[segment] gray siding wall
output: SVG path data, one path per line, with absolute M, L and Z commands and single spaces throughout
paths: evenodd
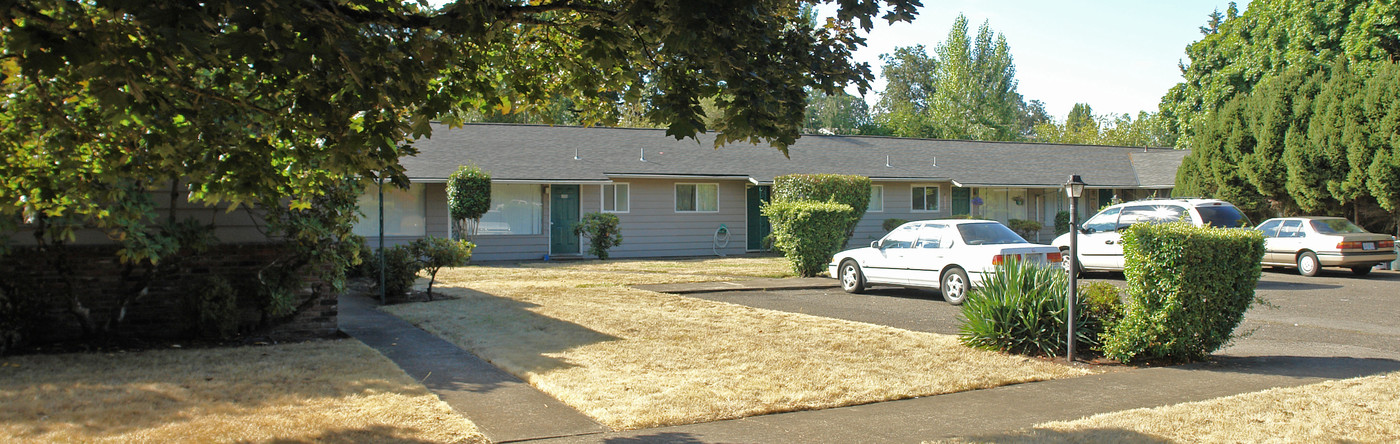
M 426 211 L 424 227 L 426 235 L 446 238 L 450 236 L 450 212 L 447 202 L 446 183 L 426 183 L 425 188 Z
M 729 230 L 728 244 L 717 251 L 726 255 L 745 254 L 746 226 L 746 182 L 734 180 L 686 179 L 679 180 L 658 179 L 617 180 L 630 186 L 630 212 L 618 214 L 623 244 L 608 250 L 611 257 L 711 256 L 716 254 L 716 231 L 723 223 Z M 718 212 L 675 212 L 675 185 L 679 183 L 718 183 Z M 595 211 L 600 206 L 601 186 L 586 186 L 584 206 Z
M 549 199 L 543 185 L 539 185 L 543 208 L 542 214 L 541 233 L 537 235 L 478 235 L 471 240 L 477 245 L 473 252 L 472 261 L 521 260 L 536 260 L 541 259 L 549 253 L 549 230 L 548 226 L 549 214 Z M 442 206 L 446 206 L 445 193 Z
M 855 233 L 848 243 L 847 248 L 869 247 L 870 242 L 880 239 L 887 233 L 881 226 L 886 219 L 918 220 L 943 218 L 951 216 L 951 183 L 873 182 L 871 184 L 883 186 L 884 202 L 884 211 L 880 212 L 868 211 L 857 225 Z M 916 185 L 936 185 L 940 187 L 938 211 L 931 212 L 923 211 L 916 212 L 912 209 L 913 205 L 912 188 Z
M 726 255 L 745 254 L 747 235 L 747 181 L 732 180 L 682 179 L 628 179 L 616 181 L 630 185 L 629 212 L 618 214 L 623 243 L 609 250 L 611 257 L 622 258 L 682 256 L 713 256 L 716 250 L 715 232 L 722 223 L 730 229 L 728 245 L 718 251 Z M 887 234 L 881 226 L 886 219 L 916 220 L 946 218 L 952 216 L 951 183 L 873 182 L 883 187 L 884 211 L 867 211 L 846 248 L 863 247 Z M 476 236 L 473 261 L 517 260 L 538 260 L 549 254 L 550 242 L 548 226 L 550 213 L 545 185 L 540 185 L 544 205 L 542 231 L 540 235 Z M 675 185 L 679 183 L 713 183 L 719 185 L 719 212 L 675 212 Z M 426 229 L 429 235 L 446 237 L 450 233 L 445 184 L 426 184 Z M 912 188 L 916 185 L 936 185 L 940 187 L 939 209 L 933 212 L 912 211 Z M 580 185 L 580 215 L 601 211 L 601 184 Z M 240 211 L 226 215 L 221 211 L 208 213 L 228 224 L 247 223 L 248 216 Z M 1082 212 L 1092 216 L 1094 194 L 1088 191 L 1081 201 Z M 1053 219 L 1046 223 L 1039 242 L 1047 243 L 1053 238 Z M 414 237 L 388 237 L 385 244 L 393 245 L 410 242 Z M 1028 198 L 1045 195 L 1046 190 L 1028 190 Z M 581 253 L 588 258 L 586 240 L 580 240 Z M 1012 217 L 1031 218 L 1028 202 L 1025 215 L 1018 213 Z M 230 226 L 229 234 L 240 232 L 238 228 Z M 375 239 L 369 239 L 370 245 L 375 246 Z

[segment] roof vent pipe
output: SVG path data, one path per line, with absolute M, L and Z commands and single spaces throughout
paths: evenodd
M 577 146 L 575 146 L 575 151 L 573 159 L 576 160 L 581 160 L 581 158 L 579 155 L 579 150 Z
M 888 154 L 887 157 L 885 167 L 889 168 L 893 166 L 890 163 L 890 157 Z
M 937 167 L 937 161 L 936 156 L 933 156 L 933 166 Z
M 645 153 L 644 148 L 639 148 L 640 156 L 640 161 L 643 162 L 648 162 L 645 158 Z

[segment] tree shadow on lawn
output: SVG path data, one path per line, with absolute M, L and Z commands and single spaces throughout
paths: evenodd
M 1178 368 L 1187 369 L 1306 378 L 1346 379 L 1400 371 L 1400 361 L 1378 358 L 1291 356 L 1212 356 L 1209 361 L 1185 364 Z
M 267 409 L 305 408 L 299 406 L 336 402 L 374 393 L 395 393 L 417 396 L 430 394 L 422 387 L 411 382 L 380 378 L 376 372 L 366 372 L 362 360 L 373 356 L 373 351 L 318 341 L 306 345 L 228 348 L 225 353 L 196 357 L 188 355 L 202 350 L 165 350 L 118 354 L 100 353 L 19 356 L 2 359 L 9 367 L 0 369 L 0 439 L 40 439 L 47 434 L 79 429 L 78 435 L 97 439 L 174 424 L 198 422 L 203 414 L 267 417 Z M 290 355 L 312 356 L 325 351 L 311 350 L 307 347 L 325 347 L 350 353 L 300 361 Z M 384 436 L 385 430 L 351 431 L 367 437 Z M 192 364 L 191 359 L 215 360 L 229 364 Z M 275 374 L 276 378 L 258 378 L 262 374 Z
M 577 366 L 565 360 L 551 355 L 586 346 L 621 339 L 577 324 L 536 313 L 532 310 L 541 306 L 467 288 L 443 286 L 440 290 L 456 299 L 440 302 L 425 303 L 415 307 L 396 307 L 409 320 L 433 335 L 513 373 L 526 372 L 541 373 Z
M 419 431 L 415 428 L 375 425 L 362 428 L 352 428 L 332 430 L 328 430 L 314 436 L 303 438 L 275 438 L 265 442 L 269 444 L 300 444 L 310 442 L 326 444 L 390 443 L 411 444 L 430 444 L 438 442 L 436 441 L 407 437 Z

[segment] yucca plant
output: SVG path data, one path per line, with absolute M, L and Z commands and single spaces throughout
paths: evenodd
M 962 306 L 962 315 L 966 319 L 960 330 L 960 340 L 966 345 L 977 348 L 1031 355 L 1055 356 L 1064 352 L 1065 346 L 1067 307 L 1066 299 L 1067 276 L 1062 268 L 1021 261 L 1008 261 L 998 266 L 995 272 L 984 279 L 981 285 L 972 291 Z M 1089 345 L 1089 339 L 1095 336 L 1084 328 L 1088 315 L 1081 302 L 1076 313 L 1076 334 L 1079 344 Z

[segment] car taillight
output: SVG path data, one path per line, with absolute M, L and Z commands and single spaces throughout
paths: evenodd
M 1047 262 L 1060 262 L 1064 259 L 1061 253 L 1056 252 L 1054 253 L 1047 253 Z
M 1378 248 L 1393 248 L 1394 246 L 1394 241 L 1392 240 L 1386 240 L 1385 241 L 1381 241 L 1377 242 Z
M 1001 265 L 1008 261 L 1016 260 L 1020 259 L 1019 255 L 1013 254 L 1001 254 L 995 255 L 992 259 L 992 264 L 995 266 Z
M 1339 242 L 1336 246 L 1337 249 L 1358 249 L 1362 248 L 1362 242 L 1358 241 L 1351 241 L 1347 242 Z

